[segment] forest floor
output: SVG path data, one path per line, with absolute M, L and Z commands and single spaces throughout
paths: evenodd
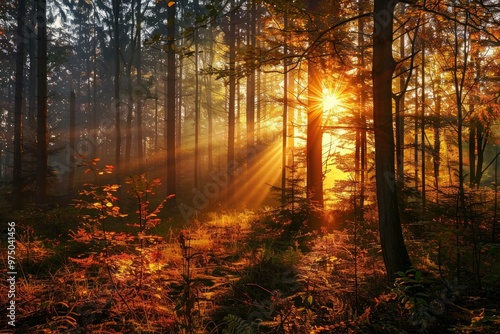
M 412 254 L 417 270 L 402 274 L 394 286 L 387 284 L 375 227 L 368 224 L 362 229 L 350 227 L 317 234 L 289 228 L 291 223 L 275 212 L 219 214 L 181 228 L 162 230 L 153 228 L 146 234 L 134 233 L 131 228 L 111 224 L 105 229 L 96 229 L 85 225 L 71 226 L 68 221 L 75 218 L 74 212 L 58 209 L 44 214 L 44 219 L 31 216 L 30 223 L 16 226 L 16 261 L 18 272 L 16 284 L 16 327 L 9 327 L 5 315 L 0 320 L 0 333 L 305 333 L 500 333 L 500 288 L 492 283 L 477 289 L 469 282 L 450 282 L 443 278 L 429 253 Z M 2 268 L 7 268 L 7 245 L 3 237 L 0 246 Z M 409 249 L 425 249 L 419 240 L 409 238 Z M 8 301 L 2 297 L 0 314 L 7 314 Z M 0 295 L 7 296 L 8 283 L 2 279 Z M 8 269 L 1 269 L 4 277 Z

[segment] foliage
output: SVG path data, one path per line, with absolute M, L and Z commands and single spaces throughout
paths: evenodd
M 429 306 L 430 298 L 422 282 L 422 272 L 414 269 L 410 269 L 405 272 L 399 272 L 398 271 L 394 289 L 398 300 L 403 307 L 410 313 L 411 317 L 412 325 L 420 329 L 418 331 L 425 331 L 435 319 L 432 314 Z
M 229 314 L 223 319 L 227 326 L 227 328 L 224 328 L 222 332 L 224 334 L 240 334 L 238 333 L 247 334 L 255 334 L 258 332 L 254 329 L 259 325 L 256 323 L 249 323 L 245 320 L 235 315 Z

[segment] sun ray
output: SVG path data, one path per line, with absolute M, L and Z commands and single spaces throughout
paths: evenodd
M 271 189 L 271 185 L 276 185 L 280 179 L 281 173 L 281 146 L 279 141 L 276 141 L 272 147 L 260 153 L 254 158 L 255 162 L 248 170 L 242 173 L 234 180 L 236 187 L 234 198 L 234 203 L 243 203 L 248 207 L 259 208 L 269 196 Z

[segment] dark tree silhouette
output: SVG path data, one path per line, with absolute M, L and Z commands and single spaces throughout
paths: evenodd
M 313 206 L 320 209 L 323 208 L 323 182 L 322 137 L 323 133 L 321 128 L 323 115 L 321 70 L 316 55 L 318 51 L 314 46 L 309 54 L 308 63 L 308 94 L 307 117 L 307 142 L 306 146 L 307 158 L 307 198 Z M 313 14 L 319 11 L 320 0 L 309 0 L 307 5 L 309 12 Z M 315 228 L 320 227 L 320 217 L 314 212 L 310 218 L 310 224 Z M 310 39 L 313 44 L 316 37 L 315 34 L 311 34 Z M 313 28 L 311 21 L 311 30 Z
M 372 70 L 373 90 L 375 150 L 376 180 L 379 220 L 380 239 L 388 280 L 393 281 L 398 271 L 405 271 L 412 266 L 406 249 L 402 232 L 398 208 L 398 201 L 396 193 L 395 176 L 395 165 L 394 152 L 395 148 L 393 130 L 392 107 L 392 79 L 396 64 L 392 55 L 393 31 L 393 20 L 395 1 L 391 0 L 374 0 L 374 15 L 375 21 L 373 41 L 373 65 Z
M 46 6 L 46 0 L 37 0 L 37 31 L 38 53 L 37 80 L 37 90 L 38 88 L 37 105 L 37 161 L 36 182 L 37 186 L 36 195 L 36 199 L 39 204 L 45 204 L 47 199 L 47 185 L 48 163 L 48 121 L 47 66 L 47 29 Z
M 167 136 L 166 140 L 167 144 L 167 180 L 166 182 L 168 195 L 175 195 L 177 191 L 176 182 L 177 182 L 176 169 L 176 117 L 175 113 L 176 109 L 176 64 L 175 60 L 176 56 L 175 51 L 175 15 L 176 7 L 175 2 L 170 2 L 167 12 L 167 18 L 168 22 L 167 31 L 167 77 L 166 81 L 167 87 L 167 115 L 166 124 Z M 168 203 L 170 207 L 175 206 L 176 201 L 175 196 L 169 199 Z
M 22 112 L 23 96 L 23 82 L 24 72 L 25 50 L 25 40 L 23 36 L 24 32 L 24 20 L 26 9 L 25 0 L 18 0 L 17 25 L 17 44 L 15 84 L 15 95 L 14 118 L 14 151 L 13 180 L 13 201 L 12 203 L 13 209 L 22 209 L 22 191 L 23 187 L 22 170 L 22 148 L 23 138 L 22 133 L 23 129 L 22 122 L 23 116 Z

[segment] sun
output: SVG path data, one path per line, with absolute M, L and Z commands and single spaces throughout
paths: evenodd
M 330 85 L 324 84 L 322 91 L 322 102 L 323 110 L 327 112 L 330 111 L 336 112 L 340 112 L 344 111 L 348 109 L 348 96 L 347 87 L 339 82 L 339 80 L 334 83 L 336 84 Z
M 342 100 L 337 94 L 330 92 L 324 92 L 322 101 L 323 105 L 323 109 L 326 111 L 331 110 L 338 110 L 342 105 Z

